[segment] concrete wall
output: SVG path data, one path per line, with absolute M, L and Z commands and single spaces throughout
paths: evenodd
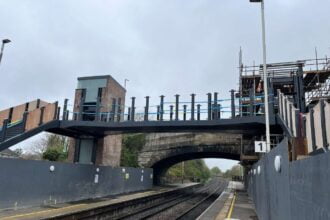
M 259 219 L 264 220 L 293 220 L 330 219 L 330 196 L 329 192 L 330 180 L 330 154 L 326 153 L 301 160 L 290 162 L 288 158 L 287 140 L 285 140 L 275 148 L 268 154 L 263 157 L 259 162 L 254 165 L 248 175 L 248 190 L 250 195 L 253 199 L 255 204 Z M 275 172 L 274 160 L 276 155 L 281 155 L 281 172 Z M 260 165 L 260 174 L 258 174 L 258 168 Z
M 38 206 L 44 204 L 50 204 L 74 201 L 91 198 L 104 197 L 104 196 L 130 192 L 149 189 L 152 187 L 152 181 L 153 173 L 152 169 L 122 168 L 114 168 L 103 166 L 64 163 L 45 161 L 35 161 L 18 159 L 0 158 L 0 209 L 4 209 L 18 207 L 25 207 Z M 49 171 L 52 165 L 56 168 L 53 172 Z M 95 184 L 96 175 L 98 175 L 98 182 Z M 99 167 L 99 172 L 96 171 Z

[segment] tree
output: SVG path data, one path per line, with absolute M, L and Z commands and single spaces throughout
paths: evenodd
M 232 178 L 234 176 L 241 176 L 241 165 L 237 164 L 238 165 L 234 165 L 230 170 L 228 170 L 224 173 L 224 177 L 227 178 Z
M 184 161 L 184 178 L 189 180 L 192 181 L 198 180 L 202 182 L 203 182 L 207 181 L 210 177 L 211 174 L 209 169 L 206 165 L 204 161 L 205 160 L 199 159 L 195 160 Z M 182 176 L 182 163 L 178 163 L 170 168 L 167 172 L 165 176 L 165 179 L 167 179 L 171 181 L 178 181 Z
M 50 135 L 47 135 L 43 142 L 46 150 L 42 153 L 42 158 L 46 160 L 55 161 L 64 161 L 67 159 L 68 153 L 68 140 L 66 137 L 58 135 L 52 134 L 48 134 Z
M 222 171 L 217 167 L 213 167 L 210 171 L 211 172 L 211 176 L 221 176 L 222 175 Z
M 142 149 L 145 144 L 145 134 L 131 134 L 129 135 L 124 135 L 123 138 L 123 142 L 121 156 L 121 166 L 134 167 L 139 167 L 138 162 L 138 154 Z

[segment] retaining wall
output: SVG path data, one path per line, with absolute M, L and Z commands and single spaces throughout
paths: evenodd
M 52 204 L 100 197 L 150 189 L 153 182 L 153 173 L 152 169 L 129 168 L 124 167 L 118 168 L 103 166 L 64 163 L 45 161 L 38 161 L 4 158 L 0 158 L 0 209 L 29 207 L 47 204 Z M 50 171 L 50 166 L 54 166 L 54 171 Z
M 288 158 L 287 140 L 285 139 L 275 148 L 268 154 L 263 157 L 259 162 L 255 164 L 247 176 L 248 180 L 248 191 L 255 204 L 257 213 L 260 220 L 299 220 L 321 220 L 330 219 L 330 157 L 330 153 L 326 153 L 314 156 L 301 160 L 290 162 Z M 281 172 L 276 172 L 274 164 L 274 160 L 277 155 L 281 155 Z M 260 165 L 260 173 L 257 171 Z

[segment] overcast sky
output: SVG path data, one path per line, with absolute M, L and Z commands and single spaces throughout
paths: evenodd
M 127 85 L 127 97 L 136 96 L 138 103 L 144 103 L 143 97 L 150 94 L 152 102 L 159 102 L 158 95 L 165 95 L 168 101 L 176 93 L 187 96 L 193 92 L 203 98 L 207 92 L 220 92 L 221 97 L 229 97 L 228 90 L 237 88 L 238 78 L 238 52 L 241 45 L 244 64 L 261 63 L 260 5 L 246 0 L 38 0 L 1 0 L 0 5 L 0 38 L 10 38 L 13 42 L 6 46 L 0 70 L 1 81 L 0 92 L 0 109 L 38 98 L 51 102 L 58 100 L 62 103 L 64 98 L 69 98 L 72 102 L 77 76 L 110 74 L 122 84 L 125 78 L 130 80 Z M 330 55 L 330 31 L 329 0 L 267 0 L 266 5 L 266 14 L 268 57 L 268 62 L 291 61 L 314 57 L 314 47 L 317 45 L 319 56 Z

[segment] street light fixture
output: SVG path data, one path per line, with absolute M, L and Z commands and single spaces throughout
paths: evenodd
M 3 38 L 2 43 L 0 54 L 0 65 L 1 63 L 1 62 L 3 54 L 5 44 L 9 43 L 12 41 L 8 39 L 4 39 Z
M 263 74 L 264 86 L 265 106 L 265 112 L 266 132 L 266 144 L 267 152 L 271 151 L 270 150 L 270 131 L 269 112 L 269 108 L 268 85 L 267 67 L 266 58 L 266 42 L 265 25 L 265 21 L 264 4 L 264 0 L 250 0 L 250 2 L 255 3 L 261 3 L 261 11 L 262 31 L 262 37 L 263 57 Z

